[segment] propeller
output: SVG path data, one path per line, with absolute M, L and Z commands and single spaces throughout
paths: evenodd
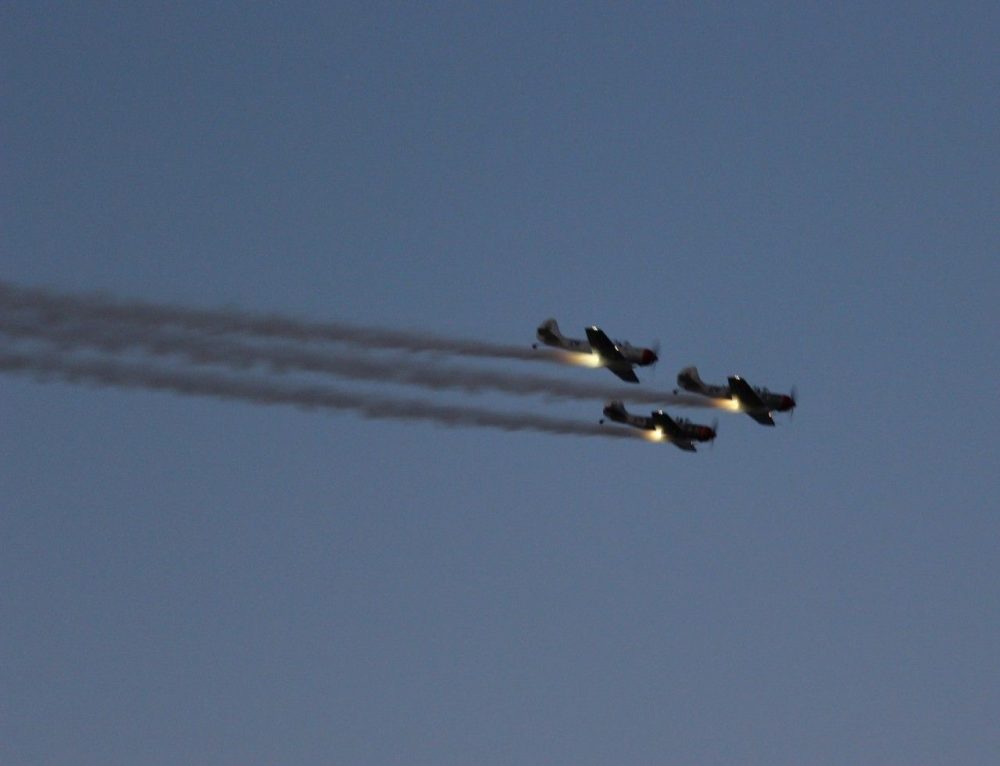
M 651 366 L 651 374 L 655 379 L 657 367 L 660 357 L 660 350 L 661 344 L 659 339 L 655 339 L 651 347 L 654 355 L 654 360 Z
M 790 419 L 794 419 L 794 414 L 797 404 L 797 386 L 793 385 L 790 392 L 790 398 L 792 399 L 793 405 L 790 411 Z
M 718 433 L 719 420 L 717 417 L 713 419 L 712 425 L 713 437 L 711 441 L 710 448 L 714 450 L 714 446 Z

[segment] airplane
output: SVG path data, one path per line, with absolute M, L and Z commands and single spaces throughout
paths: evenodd
M 796 406 L 795 390 L 789 395 L 773 393 L 764 388 L 752 387 L 741 376 L 729 376 L 727 385 L 723 386 L 705 384 L 700 378 L 696 367 L 686 367 L 677 376 L 678 385 L 685 390 L 703 395 L 710 398 L 722 400 L 732 400 L 737 403 L 740 411 L 744 412 L 760 424 L 770 426 L 776 425 L 771 415 L 775 411 L 783 412 L 793 410 Z
M 537 328 L 537 339 L 546 345 L 579 354 L 591 355 L 598 363 L 626 382 L 635 383 L 640 382 L 633 369 L 634 366 L 647 366 L 658 362 L 658 352 L 650 348 L 639 348 L 623 341 L 613 341 L 601 330 L 595 326 L 586 328 L 587 341 L 564 337 L 561 333 L 555 319 L 548 319 Z M 532 348 L 538 348 L 537 342 Z
M 649 417 L 629 414 L 621 401 L 611 401 L 604 408 L 603 413 L 606 418 L 615 422 L 654 432 L 660 435 L 683 451 L 696 452 L 694 441 L 710 441 L 715 439 L 717 431 L 715 425 L 711 427 L 697 424 L 683 418 L 673 419 L 663 410 L 653 411 Z M 599 422 L 604 424 L 604 418 Z

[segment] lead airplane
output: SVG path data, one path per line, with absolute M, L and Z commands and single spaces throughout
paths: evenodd
M 717 432 L 716 428 L 693 423 L 688 420 L 680 418 L 675 420 L 662 410 L 652 412 L 650 416 L 641 416 L 628 413 L 622 401 L 611 401 L 604 407 L 603 414 L 609 420 L 644 430 L 661 434 L 664 438 L 680 449 L 692 452 L 696 451 L 694 440 L 703 442 L 714 440 Z M 603 424 L 604 420 L 599 421 Z
M 543 344 L 574 353 L 595 356 L 598 363 L 626 382 L 638 383 L 639 379 L 633 370 L 634 366 L 650 366 L 658 360 L 658 353 L 650 348 L 641 348 L 622 341 L 612 341 L 602 330 L 595 326 L 587 327 L 585 331 L 587 336 L 587 341 L 568 338 L 562 335 L 555 319 L 548 319 L 537 328 L 536 336 Z M 538 344 L 532 346 L 537 349 Z
M 689 367 L 682 370 L 677 377 L 678 385 L 686 391 L 697 393 L 710 398 L 721 400 L 733 400 L 739 405 L 739 411 L 744 412 L 760 424 L 770 426 L 776 425 L 771 414 L 775 411 L 783 412 L 793 410 L 796 406 L 794 389 L 790 395 L 772 393 L 765 388 L 753 387 L 740 376 L 729 376 L 727 385 L 723 386 L 706 384 L 701 380 L 696 367 Z

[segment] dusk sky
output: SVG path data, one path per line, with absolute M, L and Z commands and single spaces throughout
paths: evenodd
M 0 375 L 0 753 L 2 764 L 864 764 L 1000 763 L 1000 415 L 1000 7 L 995 3 L 514 3 L 495 9 L 476 3 L 32 3 L 0 6 L 0 283 L 9 287 L 203 309 L 239 310 L 530 349 L 539 322 L 551 316 L 574 338 L 592 323 L 635 344 L 661 343 L 658 367 L 639 369 L 640 390 L 673 390 L 678 370 L 694 364 L 708 383 L 736 374 L 779 392 L 798 389 L 798 408 L 767 429 L 742 414 L 666 407 L 673 414 L 720 425 L 716 443 L 693 454 L 636 439 L 470 427 L 76 382 L 16 372 Z M 604 402 L 438 389 L 222 366 L 207 371 L 282 386 L 319 385 L 358 396 L 596 425 Z M 364 361 L 411 363 L 624 389 L 608 371 L 520 360 L 335 347 Z M 25 340 L 1 331 L 0 356 L 30 348 Z M 52 346 L 55 359 L 79 359 L 79 348 Z M 149 362 L 201 372 L 177 358 Z

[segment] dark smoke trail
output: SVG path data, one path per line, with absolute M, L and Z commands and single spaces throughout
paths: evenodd
M 40 289 L 23 288 L 0 280 L 0 307 L 37 312 L 43 322 L 56 324 L 75 319 L 122 322 L 149 327 L 172 326 L 193 331 L 214 334 L 234 334 L 301 341 L 327 341 L 378 349 L 457 354 L 469 357 L 515 359 L 525 361 L 557 361 L 561 357 L 554 351 L 436 336 L 421 332 L 405 332 L 359 326 L 336 322 L 311 322 L 273 315 L 264 315 L 232 310 L 203 310 L 141 302 L 124 302 L 96 297 L 73 296 Z
M 86 347 L 115 352 L 134 345 L 152 354 L 184 354 L 190 361 L 200 364 L 221 364 L 243 369 L 255 364 L 266 364 L 277 370 L 296 369 L 350 379 L 419 386 L 437 390 L 456 389 L 476 393 L 487 389 L 515 395 L 541 395 L 559 399 L 596 400 L 620 399 L 636 402 L 706 407 L 706 398 L 668 392 L 557 381 L 543 377 L 420 363 L 412 360 L 379 360 L 368 355 L 340 353 L 327 349 L 290 345 L 260 345 L 196 335 L 165 332 L 160 329 L 94 322 L 80 322 L 49 324 L 13 319 L 0 311 L 0 332 L 16 337 L 40 338 L 63 347 L 73 348 Z
M 280 385 L 262 380 L 236 379 L 229 376 L 200 374 L 159 368 L 148 365 L 96 360 L 70 360 L 61 355 L 30 353 L 0 353 L 0 372 L 51 375 L 73 383 L 91 383 L 112 387 L 168 391 L 180 394 L 244 401 L 260 404 L 283 404 L 303 407 L 355 412 L 368 419 L 423 420 L 450 426 L 477 427 L 514 431 L 533 431 L 545 433 L 627 439 L 642 438 L 637 432 L 547 417 L 440 405 L 418 400 L 407 400 L 341 391 L 329 387 Z

